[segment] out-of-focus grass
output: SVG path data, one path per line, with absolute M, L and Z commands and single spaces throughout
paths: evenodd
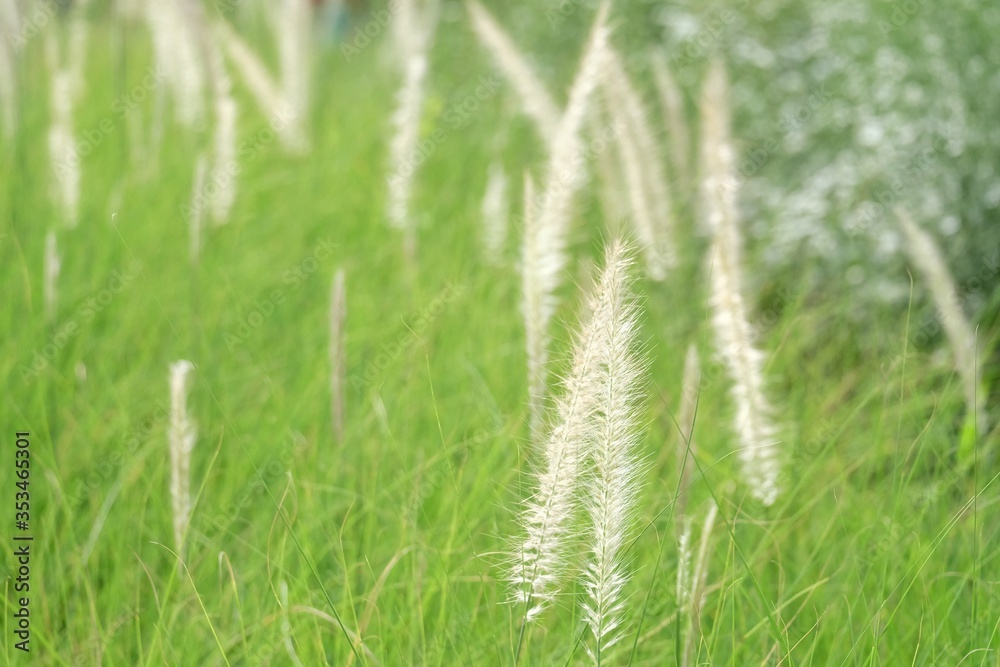
M 504 263 L 495 269 L 481 259 L 477 214 L 489 159 L 499 153 L 515 182 L 542 154 L 531 126 L 511 117 L 512 93 L 505 88 L 454 128 L 447 116 L 490 70 L 455 5 L 449 5 L 433 57 L 425 137 L 441 127 L 446 133 L 418 171 L 414 209 L 420 222 L 418 270 L 407 268 L 399 236 L 384 224 L 386 138 L 395 80 L 379 60 L 382 41 L 348 63 L 335 48 L 322 55 L 314 80 L 313 149 L 306 157 L 284 156 L 242 88 L 239 137 L 254 147 L 242 155 L 237 202 L 229 225 L 206 229 L 201 264 L 192 270 L 182 208 L 190 197 L 194 158 L 206 141 L 168 123 L 159 156 L 132 161 L 127 122 L 134 120 L 149 137 L 152 97 L 122 121 L 112 104 L 140 82 L 151 62 L 143 31 L 94 24 L 77 135 L 111 118 L 114 127 L 84 160 L 80 226 L 63 231 L 50 198 L 46 143 L 48 74 L 38 39 L 21 59 L 21 126 L 2 156 L 3 355 L 5 438 L 26 429 L 33 435 L 32 519 L 36 553 L 30 594 L 36 664 L 290 664 L 280 627 L 286 617 L 303 664 L 347 665 L 353 652 L 332 617 L 363 639 L 370 664 L 511 664 L 518 616 L 506 602 L 502 563 L 534 451 L 527 439 L 525 370 L 514 230 Z M 963 408 L 962 394 L 936 339 L 915 344 L 914 330 L 932 317 L 918 280 L 910 306 L 864 299 L 864 316 L 851 319 L 865 285 L 832 280 L 816 262 L 767 273 L 760 242 L 750 242 L 747 267 L 760 294 L 755 314 L 788 460 L 784 494 L 770 510 L 752 504 L 737 477 L 727 379 L 714 358 L 703 297 L 704 247 L 689 206 L 681 212 L 683 267 L 664 284 L 640 281 L 651 379 L 644 450 L 650 462 L 632 549 L 626 641 L 614 662 L 649 665 L 671 664 L 677 651 L 673 502 L 678 472 L 672 450 L 684 351 L 694 341 L 706 365 L 695 433 L 698 467 L 689 506 L 698 523 L 712 497 L 720 504 L 697 654 L 700 665 L 997 665 L 1000 603 L 995 587 L 998 547 L 995 438 L 982 437 L 977 469 L 955 472 L 955 456 Z M 171 533 L 165 417 L 167 365 L 181 357 L 198 365 L 192 399 L 199 430 L 191 486 L 201 491 L 192 521 L 185 578 L 176 578 Z M 347 438 L 336 446 L 329 431 L 326 321 L 330 280 L 337 266 L 348 271 Z M 529 634 L 521 664 L 582 663 L 581 620 L 569 596 Z M 568 79 L 591 11 L 580 8 L 552 44 L 533 38 L 553 86 Z M 40 304 L 44 235 L 57 228 L 63 260 L 57 321 L 47 324 Z M 573 245 L 576 258 L 596 256 L 604 233 L 594 187 L 581 197 Z M 565 366 L 567 330 L 576 320 L 584 262 L 576 260 L 560 311 L 556 366 Z M 622 49 L 638 55 L 650 40 L 630 22 L 620 28 Z M 100 308 L 86 305 L 113 285 L 118 271 L 125 286 Z M 2 560 L 7 619 L 12 600 L 9 557 Z M 3 663 L 23 664 L 7 634 Z M 23 377 L 38 352 L 46 361 L 38 376 Z M 280 582 L 288 584 L 288 608 L 279 605 Z M 995 337 L 995 325 L 984 319 L 983 338 Z M 55 342 L 69 322 L 77 332 Z

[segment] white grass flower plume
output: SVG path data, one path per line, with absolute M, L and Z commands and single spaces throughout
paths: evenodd
M 744 475 L 753 496 L 766 505 L 772 504 L 778 496 L 779 453 L 777 447 L 776 430 L 771 417 L 773 410 L 766 396 L 763 370 L 765 355 L 755 345 L 742 290 L 742 252 L 735 190 L 730 170 L 732 165 L 728 121 L 728 89 L 721 61 L 714 61 L 710 68 L 702 102 L 703 122 L 702 154 L 704 158 L 703 207 L 713 237 L 710 272 L 710 302 L 717 349 L 726 366 L 732 382 L 731 394 L 736 408 L 734 428 L 740 442 L 739 454 Z
M 622 130 L 618 135 L 618 142 L 631 210 L 631 220 L 651 277 L 656 280 L 664 279 L 668 271 L 675 266 L 675 227 L 666 171 L 659 154 L 658 142 L 647 121 L 647 112 L 640 96 L 629 79 L 620 55 L 610 46 L 602 80 L 611 113 Z
M 205 92 L 207 85 L 207 77 L 197 32 L 200 22 L 204 19 L 200 6 L 185 0 L 161 0 L 157 2 L 146 3 L 146 17 L 152 37 L 154 54 L 157 69 L 163 72 L 173 97 L 176 118 L 184 127 L 195 127 L 202 123 L 205 117 Z
M 623 637 L 622 616 L 625 601 L 623 592 L 629 576 L 625 555 L 627 540 L 631 532 L 642 467 L 637 453 L 641 432 L 637 410 L 642 396 L 646 366 L 637 353 L 638 326 L 634 301 L 630 293 L 629 259 L 623 243 L 617 242 L 608 250 L 602 283 L 608 302 L 605 309 L 598 310 L 601 316 L 600 324 L 605 330 L 601 362 L 598 367 L 598 393 L 589 458 L 594 470 L 586 482 L 585 499 L 592 531 L 590 539 L 591 551 L 583 575 L 583 584 L 588 596 L 583 604 L 583 616 L 593 635 L 593 645 L 585 645 L 595 664 L 601 665 L 605 654 Z
M 237 104 L 232 95 L 232 84 L 225 68 L 224 58 L 217 44 L 207 38 L 205 42 L 209 57 L 209 70 L 212 80 L 215 122 L 212 161 L 212 181 L 218 190 L 212 199 L 210 208 L 214 225 L 226 224 L 236 197 L 237 153 L 236 129 L 238 110 Z
M 428 51 L 433 38 L 436 21 L 435 7 L 422 12 L 418 9 L 416 0 L 401 0 L 398 16 L 393 23 L 396 42 L 400 48 L 399 57 L 403 75 L 403 81 L 397 97 L 397 107 L 392 117 L 393 137 L 390 143 L 390 162 L 388 216 L 390 224 L 404 233 L 404 249 L 407 256 L 413 260 L 416 244 L 416 222 L 413 218 L 411 210 L 413 179 L 416 170 L 420 123 L 422 117 L 425 95 L 425 81 L 429 65 Z
M 540 135 L 547 143 L 556 136 L 560 118 L 562 114 L 524 55 L 490 13 L 477 0 L 472 0 L 467 5 L 470 14 L 472 25 L 480 41 L 488 51 L 513 85 L 520 98 L 525 114 L 534 121 Z
M 961 380 L 969 416 L 978 415 L 978 430 L 982 432 L 986 430 L 985 413 L 985 392 L 981 390 L 981 369 L 977 360 L 976 333 L 962 311 L 958 288 L 943 256 L 932 236 L 918 226 L 906 210 L 898 206 L 895 211 L 905 236 L 908 253 L 914 265 L 923 278 L 929 290 L 941 323 L 951 347 L 957 372 Z
M 528 355 L 529 396 L 532 413 L 533 433 L 537 434 L 540 423 L 540 407 L 546 381 L 546 366 L 550 324 L 557 305 L 555 293 L 561 283 L 566 261 L 566 250 L 574 196 L 587 177 L 581 128 L 588 114 L 591 99 L 597 85 L 607 46 L 608 32 L 606 25 L 609 4 L 602 3 L 579 69 L 571 88 L 569 102 L 560 122 L 546 169 L 542 194 L 526 197 L 526 223 L 522 248 L 522 310 L 525 320 Z
M 482 221 L 482 234 L 484 255 L 487 261 L 492 264 L 500 264 L 503 260 L 507 236 L 509 211 L 508 188 L 507 177 L 503 165 L 496 159 L 490 166 L 488 173 L 487 182 L 481 207 Z
M 541 458 L 531 497 L 527 501 L 519 519 L 525 534 L 515 547 L 513 568 L 510 574 L 514 600 L 526 604 L 525 619 L 532 622 L 558 593 L 561 575 L 567 556 L 565 543 L 572 530 L 572 519 L 577 507 L 577 494 L 582 478 L 582 465 L 589 446 L 601 437 L 595 415 L 604 391 L 605 377 L 600 367 L 606 361 L 609 351 L 610 324 L 618 314 L 612 311 L 623 306 L 623 297 L 617 291 L 627 287 L 625 273 L 628 267 L 624 249 L 619 243 L 608 256 L 607 264 L 590 298 L 589 318 L 575 338 L 571 368 L 562 383 L 564 391 L 556 401 L 554 425 L 541 445 Z
M 169 429 L 169 444 L 171 467 L 170 491 L 173 513 L 173 525 L 176 551 L 180 561 L 184 561 L 184 545 L 192 506 L 190 492 L 190 459 L 196 440 L 196 427 L 188 412 L 187 400 L 190 388 L 190 377 L 194 367 L 190 361 L 181 360 L 170 365 L 169 380 L 171 405 Z

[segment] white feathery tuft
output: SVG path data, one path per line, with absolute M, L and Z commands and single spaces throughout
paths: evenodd
M 205 102 L 206 76 L 196 31 L 202 18 L 201 8 L 188 0 L 162 0 L 146 4 L 146 16 L 152 36 L 156 66 L 164 74 L 172 93 L 176 118 L 184 127 L 198 127 L 205 119 Z
M 416 0 L 401 0 L 399 13 L 394 23 L 396 40 L 400 47 L 400 60 L 403 72 L 403 82 L 398 94 L 397 107 L 392 117 L 394 132 L 390 147 L 390 164 L 388 214 L 390 225 L 404 232 L 404 244 L 407 257 L 414 259 L 416 243 L 416 223 L 410 211 L 413 177 L 416 170 L 419 133 L 425 95 L 424 84 L 428 69 L 428 50 L 433 37 L 437 15 L 430 9 L 422 17 L 416 5 Z
M 588 447 L 600 434 L 594 418 L 605 385 L 600 366 L 607 361 L 609 329 L 614 310 L 624 298 L 616 292 L 626 285 L 624 251 L 622 245 L 616 245 L 590 299 L 589 318 L 575 339 L 571 369 L 563 381 L 564 392 L 556 401 L 554 426 L 542 445 L 543 460 L 537 473 L 534 492 L 522 511 L 521 523 L 526 537 L 515 547 L 513 568 L 510 574 L 514 601 L 526 603 L 526 620 L 533 621 L 555 597 L 566 556 L 564 543 L 571 533 L 570 523 L 576 508 L 576 493 L 581 479 L 582 463 Z
M 506 243 L 509 212 L 508 189 L 507 177 L 502 164 L 497 160 L 492 163 L 489 168 L 486 187 L 481 207 L 484 253 L 487 261 L 493 264 L 500 264 L 503 260 Z
M 58 252 L 56 232 L 50 230 L 46 236 L 44 260 L 44 279 L 43 286 L 44 308 L 46 318 L 50 323 L 55 321 L 58 290 L 58 278 L 60 273 L 61 263 Z
M 647 121 L 647 112 L 640 96 L 631 83 L 620 56 L 613 48 L 609 48 L 602 80 L 611 112 L 622 129 L 617 138 L 629 197 L 633 227 L 651 277 L 656 280 L 663 280 L 676 263 L 674 248 L 675 242 L 675 225 L 665 169 L 659 155 L 658 143 Z
M 632 525 L 642 469 L 637 452 L 641 433 L 637 411 L 641 398 L 645 368 L 636 351 L 638 328 L 635 305 L 630 292 L 629 268 L 631 263 L 622 242 L 615 242 L 607 252 L 604 281 L 608 292 L 608 307 L 602 314 L 600 325 L 605 329 L 601 362 L 598 368 L 599 392 L 589 455 L 595 470 L 586 487 L 586 503 L 592 527 L 591 552 L 583 576 L 587 599 L 583 605 L 583 616 L 594 638 L 594 646 L 586 646 L 588 652 L 596 664 L 601 665 L 604 654 L 622 638 L 621 623 L 624 604 L 623 591 L 629 576 L 624 560 L 626 543 Z
M 308 0 L 283 0 L 280 5 L 277 21 L 277 28 L 279 59 L 283 98 L 289 109 L 291 118 L 286 134 L 290 148 L 294 148 L 298 153 L 308 150 L 308 139 L 305 125 L 309 104 L 309 91 L 311 75 L 311 42 L 312 32 L 311 19 L 312 11 Z
M 779 456 L 775 428 L 771 420 L 772 408 L 765 395 L 765 383 L 763 375 L 765 355 L 754 346 L 753 336 L 742 291 L 742 275 L 741 242 L 734 182 L 732 178 L 732 149 L 729 137 L 727 84 L 722 63 L 716 59 L 710 67 L 702 102 L 703 115 L 704 211 L 713 235 L 710 303 L 717 347 L 732 379 L 731 393 L 736 407 L 734 426 L 741 444 L 739 452 L 744 474 L 753 496 L 766 505 L 772 504 L 778 495 Z
M 943 256 L 933 238 L 916 224 L 908 212 L 901 207 L 896 207 L 895 212 L 906 237 L 908 253 L 914 265 L 923 277 L 929 289 L 942 326 L 951 346 L 957 372 L 962 381 L 968 414 L 978 416 L 978 432 L 986 430 L 985 392 L 979 391 L 981 380 L 981 369 L 977 360 L 976 333 L 962 311 L 958 288 Z
M 546 170 L 544 192 L 526 199 L 526 223 L 522 251 L 522 312 L 525 318 L 529 372 L 529 398 L 532 409 L 532 432 L 537 435 L 541 420 L 541 398 L 544 394 L 549 327 L 557 305 L 555 293 L 560 284 L 566 261 L 566 248 L 574 195 L 586 180 L 587 175 L 581 129 L 588 113 L 591 99 L 598 82 L 607 48 L 608 31 L 606 24 L 609 7 L 605 1 L 600 8 L 578 72 L 570 90 L 569 101 L 553 141 Z
M 5 141 L 9 142 L 15 137 L 17 126 L 17 107 L 18 85 L 16 71 L 16 51 L 11 37 L 20 23 L 17 5 L 11 0 L 3 0 L 0 4 L 0 121 L 3 125 L 3 134 Z
M 238 107 L 232 95 L 232 83 L 226 71 L 223 56 L 217 45 L 208 38 L 205 42 L 209 57 L 209 70 L 213 83 L 215 122 L 211 182 L 215 184 L 217 190 L 211 201 L 211 211 L 213 224 L 220 225 L 227 223 L 236 197 L 237 156 L 236 141 L 236 130 Z
M 343 269 L 338 269 L 335 274 L 332 287 L 329 321 L 330 336 L 331 392 L 331 416 L 334 437 L 338 443 L 344 443 L 344 393 L 346 385 L 346 295 L 345 273 Z
M 524 181 L 524 226 L 521 251 L 522 293 L 522 313 L 525 319 L 530 423 L 533 442 L 538 442 L 541 434 L 548 360 L 548 333 L 542 324 L 554 309 L 554 303 L 550 303 L 553 297 L 538 282 L 541 273 L 540 266 L 546 259 L 546 249 L 539 246 L 540 234 L 538 228 L 538 221 L 532 209 L 535 188 L 530 175 L 526 173 Z
M 81 175 L 80 157 L 75 146 L 72 121 L 76 87 L 71 70 L 59 68 L 53 73 L 51 98 L 52 116 L 52 123 L 49 130 L 48 141 L 49 151 L 55 183 L 55 197 L 60 206 L 63 217 L 68 227 L 74 228 L 78 224 Z
M 691 517 L 685 516 L 681 522 L 682 526 L 678 536 L 678 559 L 676 583 L 676 596 L 679 612 L 681 614 L 686 607 L 690 598 L 690 573 L 692 556 L 690 543 L 692 524 Z
M 683 98 L 667 63 L 665 54 L 660 50 L 651 54 L 651 59 L 654 80 L 665 116 L 670 139 L 669 143 L 675 179 L 680 182 L 685 182 L 691 172 L 690 155 L 690 141 L 689 132 L 685 116 Z
M 214 23 L 215 34 L 261 110 L 269 116 L 270 125 L 274 129 L 283 148 L 289 153 L 298 154 L 307 150 L 308 146 L 302 125 L 305 121 L 305 110 L 296 109 L 286 95 L 287 89 L 283 82 L 276 81 L 268 72 L 262 61 L 256 56 L 252 50 L 225 21 L 219 20 Z M 304 80 L 308 86 L 308 74 Z
M 473 27 L 479 39 L 514 86 L 520 98 L 525 114 L 533 120 L 542 139 L 548 143 L 557 133 L 561 112 L 525 57 L 491 14 L 477 0 L 472 0 L 467 4 Z
M 179 559 L 178 568 L 184 559 L 184 543 L 190 519 L 191 508 L 190 485 L 190 458 L 196 439 L 196 426 L 189 416 L 187 402 L 190 386 L 190 376 L 195 367 L 190 361 L 180 360 L 170 365 L 169 380 L 171 403 L 169 431 L 169 443 L 171 466 L 171 480 L 170 489 L 173 513 L 173 524 L 176 550 Z

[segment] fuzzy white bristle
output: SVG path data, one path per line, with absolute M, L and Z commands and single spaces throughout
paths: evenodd
M 628 263 L 624 258 L 624 248 L 616 245 L 590 299 L 589 318 L 574 341 L 572 366 L 563 382 L 564 393 L 556 401 L 554 426 L 542 445 L 542 462 L 538 470 L 533 492 L 520 516 L 525 538 L 515 547 L 513 569 L 510 575 L 515 601 L 526 603 L 526 619 L 533 621 L 558 593 L 559 581 L 566 557 L 565 542 L 570 533 L 570 523 L 576 507 L 576 492 L 581 480 L 581 466 L 589 445 L 600 437 L 594 417 L 602 396 L 605 382 L 600 366 L 608 357 L 609 322 L 614 321 L 613 309 L 620 306 L 624 297 L 617 292 L 627 285 L 626 271 Z
M 502 164 L 498 161 L 494 161 L 489 168 L 486 187 L 481 207 L 482 221 L 482 234 L 485 259 L 492 264 L 499 264 L 503 259 L 506 244 L 509 212 L 507 178 Z
M 176 551 L 180 560 L 184 561 L 184 543 L 190 519 L 191 508 L 190 485 L 190 459 L 196 440 L 196 427 L 188 412 L 187 400 L 190 388 L 190 377 L 194 367 L 190 361 L 181 360 L 170 365 L 169 380 L 171 404 L 169 431 L 169 444 L 171 467 L 171 477 L 170 490 L 173 513 L 173 525 Z
M 908 253 L 914 265 L 922 276 L 929 289 L 942 326 L 951 346 L 957 372 L 962 382 L 968 413 L 977 416 L 979 433 L 986 430 L 985 392 L 981 391 L 981 368 L 977 360 L 976 333 L 963 313 L 958 289 L 942 253 L 932 236 L 918 226 L 907 211 L 898 206 L 895 211 L 906 238 Z
M 618 642 L 624 634 L 621 628 L 625 586 L 629 577 L 625 561 L 625 551 L 632 524 L 642 468 L 637 452 L 641 432 L 637 410 L 640 402 L 645 368 L 636 351 L 638 327 L 635 305 L 630 294 L 629 261 L 624 245 L 616 241 L 607 253 L 604 279 L 609 296 L 609 303 L 600 323 L 606 329 L 598 378 L 599 390 L 589 457 L 595 471 L 586 484 L 586 504 L 592 526 L 591 551 L 583 575 L 587 598 L 583 605 L 583 616 L 594 638 L 594 645 L 585 647 L 597 665 L 602 664 L 602 656 Z
M 731 392 L 736 408 L 734 427 L 741 444 L 739 452 L 744 474 L 753 495 L 765 505 L 771 505 L 778 496 L 779 453 L 777 448 L 776 431 L 771 419 L 773 410 L 766 397 L 763 370 L 765 356 L 755 345 L 743 294 L 741 238 L 732 170 L 732 149 L 729 136 L 728 87 L 724 68 L 720 60 L 711 64 L 702 99 L 703 126 L 703 206 L 713 238 L 710 273 L 711 277 L 710 303 L 717 347 L 732 380 Z
M 394 22 L 396 41 L 400 48 L 399 56 L 403 73 L 403 81 L 397 97 L 397 107 L 392 117 L 393 135 L 390 145 L 390 163 L 388 215 L 390 224 L 404 233 L 404 250 L 411 261 L 415 253 L 417 226 L 410 209 L 414 176 L 417 166 L 423 160 L 418 160 L 418 142 L 425 95 L 424 85 L 428 69 L 428 50 L 431 44 L 436 24 L 436 14 L 431 8 L 421 13 L 415 0 L 401 0 L 399 14 Z

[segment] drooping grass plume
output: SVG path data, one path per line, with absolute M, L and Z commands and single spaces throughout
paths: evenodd
M 57 245 L 57 238 L 55 232 L 50 230 L 46 236 L 44 262 L 44 280 L 43 284 L 44 310 L 47 321 L 51 323 L 55 321 L 58 290 L 58 281 L 61 265 Z
M 277 8 L 278 14 L 275 21 L 278 45 L 280 75 L 284 100 L 292 112 L 288 131 L 289 143 L 298 153 L 308 150 L 309 143 L 306 125 L 310 100 L 310 89 L 312 70 L 312 9 L 309 0 L 282 0 Z
M 329 319 L 330 339 L 331 414 L 333 434 L 337 443 L 344 443 L 344 394 L 346 386 L 346 342 L 345 338 L 346 310 L 346 295 L 345 274 L 343 269 L 338 269 L 333 279 Z
M 308 103 L 308 73 L 297 73 L 288 81 L 277 80 L 270 74 L 262 61 L 225 21 L 219 20 L 214 23 L 214 33 L 222 44 L 227 56 L 238 72 L 263 113 L 267 115 L 282 147 L 289 153 L 300 154 L 308 150 L 308 142 L 305 131 L 306 108 L 297 108 L 297 104 Z M 286 59 L 294 60 L 297 54 L 301 55 L 297 48 L 286 47 Z M 295 16 L 295 11 L 291 10 L 290 18 L 286 18 L 289 24 L 301 22 Z M 305 56 L 307 68 L 311 60 L 309 56 Z M 292 66 L 286 64 L 285 68 L 290 71 Z
M 492 264 L 502 263 L 505 250 L 507 235 L 509 211 L 508 189 L 507 178 L 502 164 L 498 161 L 494 161 L 490 166 L 488 173 L 486 186 L 481 207 L 482 221 L 482 232 L 484 255 L 487 261 Z
M 730 136 L 731 128 L 728 81 L 724 63 L 717 58 L 712 58 L 702 88 L 700 103 L 701 121 L 700 166 L 702 209 L 700 219 L 706 224 L 706 231 L 713 233 L 719 226 L 737 227 L 735 156 Z M 738 246 L 734 251 L 739 252 Z
M 190 519 L 191 508 L 190 485 L 190 465 L 191 453 L 196 441 L 196 427 L 188 412 L 187 401 L 190 389 L 190 377 L 194 367 L 190 361 L 181 360 L 171 364 L 169 375 L 170 398 L 171 404 L 169 430 L 168 434 L 171 466 L 171 478 L 170 491 L 173 513 L 173 525 L 176 551 L 179 559 L 178 568 L 184 559 L 184 543 Z
M 547 292 L 538 282 L 541 274 L 539 268 L 546 258 L 545 249 L 540 246 L 540 232 L 537 219 L 532 204 L 535 189 L 532 178 L 525 173 L 523 193 L 525 204 L 521 252 L 522 294 L 522 314 L 525 318 L 526 348 L 528 367 L 528 400 L 532 441 L 537 442 L 541 435 L 548 355 L 548 333 L 540 326 L 546 317 L 550 318 L 555 306 L 551 292 Z
M 608 6 L 606 2 L 601 5 L 579 69 L 570 91 L 569 101 L 552 144 L 541 193 L 526 199 L 526 221 L 522 251 L 522 312 L 525 318 L 529 372 L 529 401 L 532 408 L 533 435 L 539 433 L 541 401 L 546 383 L 546 369 L 550 322 L 557 305 L 555 293 L 561 283 L 566 261 L 566 248 L 574 195 L 587 179 L 581 130 L 588 113 L 592 96 L 597 85 L 605 57 L 608 35 L 606 24 Z
M 940 250 L 931 235 L 919 227 L 906 210 L 896 206 L 895 212 L 906 239 L 906 248 L 913 264 L 924 279 L 951 347 L 957 372 L 961 380 L 969 418 L 976 419 L 979 433 L 986 431 L 985 392 L 981 390 L 982 372 L 977 359 L 976 335 L 972 326 L 963 313 L 956 283 Z
M 15 2 L 11 0 L 3 0 L 0 4 L 0 122 L 3 126 L 3 137 L 8 143 L 15 137 L 17 128 L 17 112 L 18 88 L 16 61 L 16 52 L 13 40 L 11 36 L 20 24 L 20 13 Z
M 200 7 L 186 0 L 163 0 L 159 2 L 146 3 L 146 18 L 152 38 L 154 57 L 157 70 L 163 73 L 173 99 L 176 119 L 185 127 L 194 128 L 203 123 L 206 113 L 205 93 L 207 82 L 203 54 L 200 48 L 197 32 L 199 23 L 203 18 Z
M 632 526 L 642 467 L 637 451 L 641 431 L 637 412 L 644 384 L 645 365 L 636 351 L 638 326 L 629 276 L 630 260 L 621 242 L 615 242 L 607 253 L 604 281 L 610 301 L 600 323 L 605 329 L 601 362 L 599 366 L 599 392 L 590 455 L 594 471 L 586 483 L 585 500 L 593 533 L 589 540 L 591 551 L 583 575 L 583 584 L 588 596 L 583 604 L 583 616 L 593 635 L 593 645 L 586 644 L 587 651 L 597 666 L 602 664 L 606 654 L 622 637 L 623 591 L 629 577 L 625 553 Z
M 480 40 L 513 85 L 520 98 L 525 114 L 533 120 L 541 137 L 547 143 L 555 137 L 562 113 L 551 97 L 522 52 L 489 12 L 477 0 L 473 0 L 467 4 L 473 27 Z
M 659 50 L 652 53 L 650 57 L 655 84 L 664 114 L 669 135 L 668 147 L 672 159 L 673 175 L 676 181 L 683 184 L 689 181 L 692 170 L 690 155 L 690 137 L 684 109 L 683 97 L 670 70 L 665 53 Z
M 618 134 L 618 143 L 629 199 L 633 226 L 651 277 L 661 281 L 676 263 L 673 213 L 665 169 L 659 156 L 658 143 L 647 121 L 647 112 L 640 96 L 631 83 L 619 54 L 610 46 L 602 80 L 611 113 L 622 129 Z
M 772 407 L 765 394 L 763 371 L 765 356 L 755 345 L 742 290 L 741 236 L 736 205 L 735 181 L 732 177 L 732 149 L 729 137 L 728 114 L 728 88 L 722 63 L 716 59 L 710 67 L 702 101 L 703 208 L 712 235 L 710 303 L 717 349 L 726 366 L 732 381 L 731 393 L 736 409 L 734 428 L 741 445 L 739 453 L 744 475 L 753 496 L 766 505 L 772 504 L 779 494 L 778 481 L 779 466 L 776 431 L 771 419 Z
M 65 56 L 56 37 L 49 33 L 46 37 L 46 56 L 52 74 L 50 100 L 51 121 L 48 136 L 49 155 L 53 176 L 53 198 L 57 203 L 66 226 L 72 228 L 78 224 L 81 181 L 81 156 L 77 149 L 74 136 L 74 109 L 83 85 L 82 74 L 82 61 L 85 51 L 87 29 L 85 23 L 76 16 L 81 9 L 75 9 L 71 27 L 69 45 Z
M 576 494 L 582 480 L 582 465 L 590 444 L 600 439 L 603 431 L 594 417 L 605 391 L 605 378 L 600 366 L 607 363 L 609 352 L 610 323 L 614 321 L 625 300 L 620 291 L 626 287 L 628 263 L 623 245 L 615 244 L 607 256 L 606 265 L 590 298 L 589 319 L 575 338 L 571 367 L 563 382 L 564 393 L 556 400 L 554 425 L 541 445 L 542 460 L 536 474 L 532 495 L 526 502 L 520 518 L 524 536 L 515 546 L 513 567 L 509 575 L 515 601 L 525 603 L 525 621 L 532 622 L 557 595 L 563 567 L 567 557 L 565 542 L 571 531 L 570 523 L 576 509 Z
M 214 103 L 214 134 L 210 182 L 215 186 L 210 208 L 214 225 L 220 225 L 228 222 L 230 212 L 236 197 L 237 155 L 236 129 L 238 106 L 232 95 L 232 83 L 226 70 L 223 55 L 217 44 L 210 37 L 207 30 L 203 30 L 205 51 L 208 59 L 208 69 L 211 80 Z
M 428 51 L 433 38 L 436 21 L 436 13 L 433 9 L 422 12 L 418 9 L 416 0 L 402 0 L 397 18 L 393 21 L 395 39 L 400 48 L 399 55 L 403 76 L 403 81 L 398 94 L 397 107 L 392 117 L 393 135 L 390 145 L 390 163 L 388 215 L 390 224 L 404 233 L 404 252 L 412 261 L 416 251 L 416 223 L 410 210 L 414 172 L 417 167 L 417 152 L 420 126 L 425 96 L 424 86 L 428 68 Z

